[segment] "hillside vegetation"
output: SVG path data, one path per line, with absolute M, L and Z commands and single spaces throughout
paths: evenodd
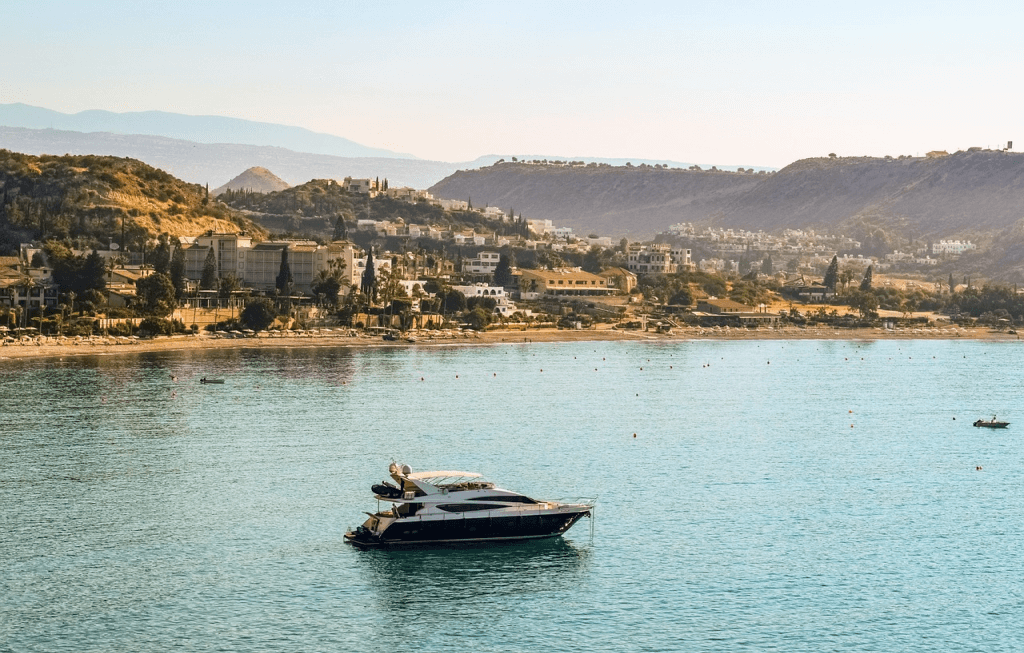
M 74 239 L 86 247 L 104 245 L 111 239 L 120 242 L 123 227 L 128 245 L 139 244 L 164 232 L 174 236 L 197 235 L 207 231 L 246 230 L 258 237 L 265 232 L 237 212 L 209 198 L 204 187 L 187 183 L 137 160 L 103 156 L 33 156 L 0 150 L 0 252 L 11 253 L 17 250 L 18 243 L 31 240 Z
M 244 212 L 246 216 L 272 232 L 329 241 L 334 236 L 337 218 L 342 217 L 348 231 L 347 236 L 358 241 L 354 223 L 359 219 L 390 220 L 402 219 L 406 223 L 436 226 L 446 230 L 459 229 L 474 229 L 482 233 L 496 232 L 500 235 L 526 234 L 525 225 L 514 222 L 509 223 L 495 222 L 474 211 L 447 211 L 438 206 L 425 202 L 410 203 L 383 196 L 372 198 L 349 194 L 338 182 L 328 179 L 314 179 L 309 182 L 271 193 L 227 190 L 218 197 L 230 207 Z M 374 231 L 362 233 L 373 235 Z

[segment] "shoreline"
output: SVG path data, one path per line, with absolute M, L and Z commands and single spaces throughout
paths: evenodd
M 248 349 L 294 347 L 411 348 L 551 342 L 623 341 L 658 342 L 749 340 L 945 340 L 957 339 L 1018 342 L 1019 336 L 983 328 L 930 328 L 887 330 L 879 328 L 846 329 L 785 327 L 776 329 L 733 329 L 683 328 L 668 334 L 607 328 L 576 330 L 541 329 L 528 331 L 498 330 L 474 333 L 458 333 L 444 338 L 418 334 L 416 342 L 389 342 L 368 334 L 352 335 L 338 331 L 289 335 L 262 335 L 240 338 L 230 338 L 205 335 L 183 335 L 136 340 L 100 338 L 58 341 L 49 339 L 9 344 L 0 347 L 0 364 L 9 360 L 77 356 L 123 354 L 200 349 Z

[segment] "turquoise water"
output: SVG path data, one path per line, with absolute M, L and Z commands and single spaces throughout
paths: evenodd
M 276 651 L 353 650 L 592 651 L 1007 651 L 1024 649 L 1024 519 L 1021 391 L 1024 350 L 1015 343 L 944 341 L 897 342 L 744 342 L 544 344 L 362 350 L 299 349 L 187 352 L 0 363 L 0 651 Z M 359 551 L 342 544 L 342 534 L 377 506 L 368 492 L 393 458 L 419 469 L 466 469 L 539 498 L 597 494 L 596 520 L 580 522 L 561 540 L 449 550 Z M 1005 432 L 975 429 L 970 422 L 995 414 L 1014 423 Z M 197 384 L 203 375 L 226 377 L 223 387 Z

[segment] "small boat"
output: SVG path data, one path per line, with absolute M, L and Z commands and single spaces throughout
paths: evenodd
M 218 379 L 203 377 L 200 381 L 201 384 L 224 384 L 226 380 L 222 379 Z
M 972 424 L 976 427 L 997 428 L 1006 428 L 1009 424 L 1009 422 L 1003 421 L 997 421 L 995 414 L 991 421 L 987 421 L 979 419 Z
M 361 548 L 370 548 L 417 544 L 442 544 L 536 539 L 560 536 L 581 518 L 592 516 L 595 500 L 591 498 L 551 501 L 536 500 L 521 494 L 499 488 L 476 473 L 456 471 L 434 471 L 414 473 L 409 466 L 392 463 L 388 471 L 394 483 L 386 481 L 372 485 L 371 490 L 377 500 L 392 503 L 391 509 L 368 513 L 369 518 L 360 526 L 345 534 L 345 541 Z

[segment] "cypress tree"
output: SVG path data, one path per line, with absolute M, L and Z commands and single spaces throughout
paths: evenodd
M 185 275 L 186 261 L 184 250 L 179 246 L 174 249 L 169 270 L 169 275 L 174 286 L 176 295 L 179 299 L 184 296 L 186 279 Z
M 497 265 L 494 272 L 494 284 L 497 286 L 507 287 L 512 285 L 512 278 L 511 267 L 509 259 L 505 254 L 501 254 Z
M 873 265 L 869 265 L 866 271 L 859 288 L 860 290 L 865 292 L 870 291 L 872 287 L 873 275 Z
M 368 253 L 366 265 L 362 276 L 360 289 L 362 293 L 372 300 L 376 299 L 376 279 L 372 252 L 372 248 Z
M 335 222 L 333 236 L 332 240 L 336 241 L 343 240 L 348 240 L 347 230 L 343 216 L 340 213 L 337 217 Z
M 215 290 L 218 286 L 218 279 L 216 258 L 211 245 L 206 256 L 200 283 L 200 288 L 204 290 Z
M 288 259 L 288 247 L 286 246 L 282 249 L 281 262 L 278 275 L 276 279 L 276 289 L 282 294 L 290 294 L 290 287 L 293 282 Z
M 833 257 L 833 258 L 824 276 L 823 285 L 830 291 L 835 292 L 838 279 L 838 268 L 839 268 L 837 255 Z
M 949 290 L 950 294 L 953 294 L 955 292 L 956 284 L 953 277 L 952 273 L 949 274 L 948 282 Z

